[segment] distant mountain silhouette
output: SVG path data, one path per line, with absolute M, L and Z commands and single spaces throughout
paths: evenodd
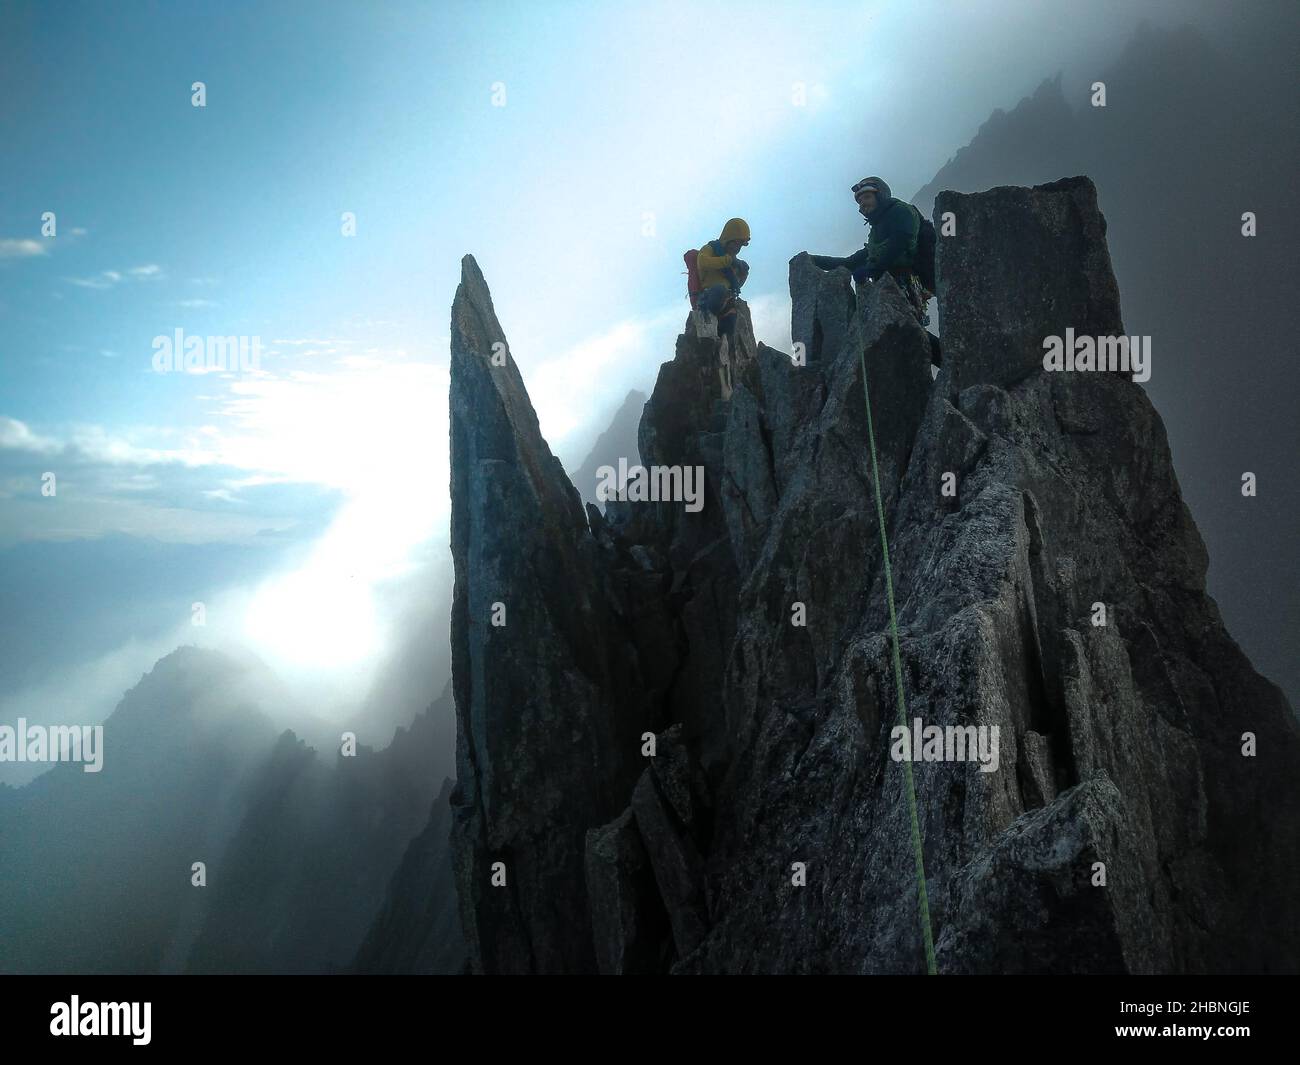
M 4 914 L 0 948 L 0 972 L 152 972 L 175 964 L 174 949 L 202 919 L 206 889 L 191 887 L 191 863 L 206 862 L 210 879 L 220 875 L 220 856 L 238 821 L 243 790 L 276 735 L 269 718 L 247 694 L 264 680 L 254 668 L 215 652 L 186 647 L 165 657 L 127 693 L 104 724 L 102 771 L 88 774 L 77 764 L 59 764 L 0 802 L 0 913 Z
M 1300 663 L 1293 652 L 1300 629 L 1300 541 L 1294 535 L 1300 492 L 1291 466 L 1300 446 L 1295 379 L 1293 311 L 1294 259 L 1300 236 L 1294 189 L 1300 155 L 1294 134 L 1295 32 L 1241 42 L 1209 42 L 1191 27 L 1167 30 L 1143 25 L 1114 64 L 1098 75 L 1108 91 L 1106 107 L 1092 107 L 1088 99 L 1065 100 L 1059 78 L 1050 79 L 1008 113 L 997 111 L 912 200 L 926 214 L 942 188 L 969 193 L 1000 185 L 1032 184 L 1065 174 L 1088 173 L 1097 185 L 1128 332 L 1152 337 L 1154 372 L 1145 386 L 1165 419 L 1180 483 L 1213 559 L 1209 585 L 1229 625 L 1258 667 L 1300 704 Z M 1242 498 L 1241 477 L 1254 471 L 1261 487 L 1257 498 Z M 1258 215 L 1258 237 L 1242 236 L 1242 213 Z
M 91 774 L 74 764 L 57 765 L 22 788 L 0 787 L 0 973 L 317 972 L 340 971 L 352 961 L 408 844 L 425 824 L 440 781 L 452 771 L 454 722 L 450 699 L 445 693 L 379 751 L 361 745 L 354 757 L 321 757 L 290 731 L 279 734 L 259 702 L 276 683 L 263 666 L 209 650 L 184 647 L 163 658 L 122 700 L 104 724 L 103 769 Z M 191 885 L 193 862 L 206 865 L 206 887 Z
M 356 958 L 355 971 L 364 973 L 457 974 L 467 965 L 467 953 L 463 938 L 452 866 L 450 796 L 454 782 L 448 778 L 434 801 L 424 830 L 411 842 L 391 883 L 384 903 Z
M 620 457 L 626 458 L 629 465 L 636 465 L 639 461 L 637 433 L 642 411 L 647 398 L 644 392 L 632 389 L 624 399 L 606 430 L 598 437 L 588 456 L 573 475 L 573 484 L 578 489 L 584 503 L 592 503 L 603 509 L 603 504 L 597 500 L 595 490 L 598 483 L 597 472 L 601 466 L 608 465 L 617 468 Z
M 209 913 L 186 966 L 190 972 L 338 972 L 351 962 L 384 897 L 388 883 L 413 837 L 425 826 L 438 784 L 452 769 L 454 718 L 449 692 L 444 695 L 416 718 L 409 729 L 399 729 L 390 744 L 378 752 L 362 746 L 353 757 L 320 756 L 291 733 L 284 733 L 248 788 L 247 810 L 219 868 L 209 880 Z

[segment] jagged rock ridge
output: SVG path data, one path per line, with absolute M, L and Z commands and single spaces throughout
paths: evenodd
M 1300 942 L 1294 897 L 1300 825 L 1297 724 L 1282 694 L 1250 668 L 1205 592 L 1206 553 L 1182 501 L 1161 422 L 1140 386 L 1120 374 L 1043 372 L 1043 336 L 1125 332 L 1093 183 L 1078 177 L 1044 186 L 939 195 L 936 212 L 953 211 L 959 236 L 940 241 L 939 290 L 946 363 L 932 382 L 925 336 L 888 278 L 855 296 L 845 271 L 825 275 L 802 256 L 790 264 L 795 340 L 804 342 L 808 366 L 754 341 L 745 316 L 730 356 L 734 393 L 722 400 L 717 339 L 690 322 L 646 406 L 639 436 L 643 463 L 704 467 L 705 507 L 619 501 L 586 514 L 542 438 L 513 360 L 491 361 L 502 336 L 478 267 L 467 257 L 452 316 L 453 662 L 459 749 L 452 846 L 472 972 L 917 972 L 923 968 L 901 767 L 888 755 L 895 714 L 861 375 L 867 367 L 892 555 L 909 715 L 940 726 L 998 726 L 1001 746 L 996 772 L 972 762 L 923 762 L 914 766 L 940 972 L 1295 970 Z M 641 757 L 644 732 L 656 733 L 655 757 Z M 1254 733 L 1258 754 L 1242 756 L 1242 733 Z M 793 863 L 805 864 L 807 886 L 792 884 Z
M 1096 183 L 1109 228 L 1109 246 L 1130 332 L 1152 338 L 1155 366 L 1145 389 L 1162 414 L 1186 500 L 1212 556 L 1208 582 L 1232 633 L 1261 671 L 1280 686 L 1293 705 L 1300 705 L 1300 660 L 1296 655 L 1300 553 L 1294 529 L 1300 491 L 1290 466 L 1300 447 L 1292 361 L 1277 355 L 1293 346 L 1293 252 L 1300 240 L 1300 215 L 1292 207 L 1300 144 L 1281 133 L 1291 125 L 1287 104 L 1296 97 L 1295 53 L 1300 29 L 1300 8 L 1291 8 L 1286 23 L 1241 21 L 1232 32 L 1208 36 L 1191 27 L 1141 26 L 1116 60 L 1072 85 L 1052 78 L 1008 113 L 997 112 L 911 200 L 927 214 L 940 190 L 975 192 L 996 186 L 1037 184 L 1062 174 L 1087 173 Z M 1239 493 L 1242 471 L 1251 471 L 1269 489 L 1248 500 Z M 1254 237 L 1242 236 L 1244 211 L 1272 220 Z M 1108 107 L 1092 106 L 1092 81 L 1107 85 Z

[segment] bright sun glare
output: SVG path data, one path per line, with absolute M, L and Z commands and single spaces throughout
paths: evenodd
M 375 599 L 378 587 L 413 570 L 413 550 L 437 534 L 446 523 L 448 474 L 446 398 L 447 367 L 401 360 L 374 359 L 333 372 L 233 382 L 226 410 L 239 433 L 224 440 L 224 457 L 240 466 L 266 469 L 266 458 L 273 457 L 276 477 L 328 485 L 339 490 L 345 499 L 330 526 L 297 569 L 266 580 L 250 599 L 242 626 L 251 649 L 274 664 L 298 670 L 344 671 L 376 658 L 387 637 Z

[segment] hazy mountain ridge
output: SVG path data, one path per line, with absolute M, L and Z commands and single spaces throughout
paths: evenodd
M 214 652 L 182 647 L 160 661 L 125 696 L 103 725 L 103 769 L 85 774 L 79 764 L 60 764 L 14 792 L 0 810 L 0 893 L 6 914 L 6 934 L 0 942 L 0 970 L 11 972 L 149 972 L 165 966 L 175 938 L 203 906 L 190 881 L 191 862 L 215 863 L 237 823 L 241 790 L 276 734 L 269 717 L 245 699 L 247 690 L 264 684 L 256 669 Z
M 340 971 L 352 960 L 407 845 L 424 823 L 439 780 L 450 770 L 453 719 L 447 698 L 433 704 L 380 751 L 360 745 L 355 756 L 326 762 L 291 731 L 279 733 L 256 703 L 275 683 L 257 663 L 190 646 L 165 657 L 126 695 L 104 724 L 104 768 L 86 775 L 78 765 L 62 764 L 0 797 L 0 899 L 4 900 L 7 933 L 0 942 L 0 972 Z M 207 886 L 191 886 L 191 863 L 205 862 Z
M 449 697 L 445 694 L 381 751 L 359 746 L 355 755 L 325 760 L 290 732 L 284 733 L 249 787 L 246 812 L 223 858 L 220 878 L 213 876 L 208 890 L 208 916 L 187 961 L 188 972 L 339 972 L 351 962 L 382 901 L 390 878 L 413 838 L 425 824 L 440 774 L 449 771 L 452 717 Z
M 603 465 L 617 469 L 620 457 L 634 465 L 637 457 L 637 434 L 641 413 L 647 397 L 639 390 L 631 390 L 614 414 L 607 428 L 600 434 L 583 463 L 572 475 L 572 481 L 579 491 L 584 503 L 600 504 L 596 497 L 599 470 Z
M 1298 607 L 1291 589 L 1300 587 L 1300 552 L 1293 531 L 1300 491 L 1289 471 L 1290 457 L 1300 451 L 1293 367 L 1276 353 L 1292 347 L 1291 296 L 1293 250 L 1300 241 L 1300 216 L 1294 208 L 1294 177 L 1300 155 L 1282 100 L 1295 99 L 1300 83 L 1291 55 L 1300 44 L 1295 16 L 1265 36 L 1207 40 L 1195 29 L 1141 27 L 1118 58 L 1097 75 L 1107 90 L 1106 107 L 1093 107 L 1087 94 L 1066 101 L 1059 77 L 1048 80 L 1010 112 L 997 112 L 912 200 L 927 214 L 941 189 L 973 192 L 1004 184 L 1035 184 L 1063 174 L 1088 173 L 1096 182 L 1129 330 L 1152 337 L 1153 370 L 1146 388 L 1164 415 L 1183 491 L 1211 550 L 1210 587 L 1243 645 L 1295 702 L 1300 693 L 1300 667 L 1293 652 Z M 1256 498 L 1243 498 L 1240 489 L 1245 470 L 1270 486 Z M 1247 238 L 1241 232 L 1243 211 L 1257 214 L 1258 236 Z
M 389 885 L 384 902 L 355 959 L 353 970 L 362 973 L 451 975 L 465 971 L 466 955 L 452 874 L 450 797 L 454 781 L 446 779 L 433 804 L 423 831 L 412 840 Z

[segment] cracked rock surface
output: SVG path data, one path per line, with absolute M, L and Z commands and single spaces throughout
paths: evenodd
M 938 242 L 943 369 L 932 379 L 927 339 L 890 278 L 854 292 L 846 271 L 822 272 L 802 255 L 790 264 L 794 340 L 804 345 L 805 365 L 754 340 L 745 308 L 731 354 L 731 397 L 722 396 L 715 335 L 691 320 L 645 407 L 634 464 L 702 467 L 705 503 L 615 501 L 585 511 L 539 428 L 508 348 L 478 266 L 467 256 L 452 315 L 453 684 L 458 724 L 458 779 L 450 800 L 455 881 L 472 972 L 924 972 L 902 766 L 889 755 L 897 711 L 861 374 L 868 375 L 898 615 L 907 716 L 930 725 L 998 729 L 996 770 L 971 759 L 913 765 L 939 972 L 1295 972 L 1300 956 L 1300 739 L 1291 707 L 1233 643 L 1204 587 L 1208 557 L 1180 493 L 1162 423 L 1141 386 L 1123 374 L 1043 371 L 1044 337 L 1124 333 L 1096 190 L 1087 178 L 938 196 L 935 213 L 954 212 L 958 234 Z

